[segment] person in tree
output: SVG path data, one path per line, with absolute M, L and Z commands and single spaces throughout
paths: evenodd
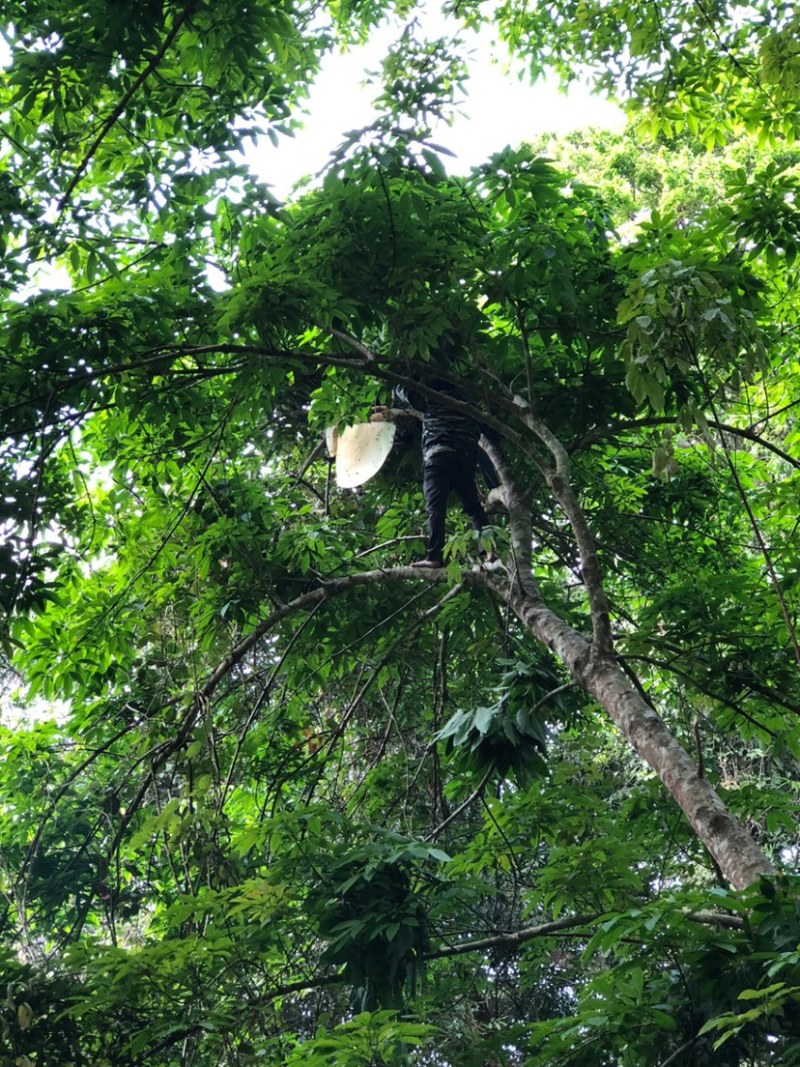
M 422 414 L 423 491 L 427 509 L 427 549 L 425 558 L 414 562 L 410 566 L 420 568 L 438 568 L 443 566 L 446 512 L 450 493 L 454 492 L 479 535 L 489 522 L 476 485 L 476 471 L 479 461 L 490 488 L 499 484 L 490 460 L 478 443 L 484 428 L 473 418 L 414 389 L 399 386 L 394 389 L 394 407 L 414 409 Z M 431 390 L 458 399 L 456 388 L 443 379 L 433 378 L 425 383 Z M 371 419 L 381 421 L 391 417 L 391 409 L 377 407 Z M 485 562 L 494 562 L 497 557 L 481 548 L 481 554 Z

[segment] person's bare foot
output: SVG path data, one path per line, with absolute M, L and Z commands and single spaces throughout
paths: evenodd
M 442 561 L 426 559 L 424 559 L 413 562 L 409 565 L 413 568 L 424 569 L 439 569 L 444 566 Z

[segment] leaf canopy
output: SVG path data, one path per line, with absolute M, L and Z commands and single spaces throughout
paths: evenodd
M 793 82 L 788 9 L 714 9 L 677 4 L 497 10 L 498 29 L 538 67 L 590 59 L 647 105 L 657 144 L 601 133 L 509 148 L 460 177 L 430 136 L 431 121 L 450 110 L 465 75 L 459 46 L 405 32 L 385 62 L 381 117 L 340 145 L 321 179 L 281 205 L 243 167 L 236 150 L 251 135 L 284 135 L 326 49 L 365 36 L 385 13 L 380 4 L 309 6 L 194 2 L 187 4 L 6 4 L 0 173 L 3 422 L 0 575 L 8 698 L 0 739 L 0 924 L 5 985 L 0 1046 L 9 1063 L 104 1067 L 272 1064 L 792 1065 L 798 1050 L 797 767 L 800 758 L 797 518 L 797 151 L 767 143 L 793 133 Z M 490 575 L 463 517 L 450 513 L 446 570 L 423 573 L 406 567 L 421 546 L 424 519 L 415 420 L 398 423 L 397 446 L 377 477 L 353 493 L 335 488 L 322 431 L 366 419 L 398 383 L 424 385 L 431 371 L 458 384 L 457 405 L 481 418 L 503 479 L 490 535 L 504 568 Z M 739 892 L 699 835 L 675 803 L 686 783 L 715 790 L 768 872 Z M 684 759 L 649 757 L 653 717 L 633 740 L 599 684 L 612 667 L 627 676 L 625 702 L 658 709 Z M 769 137 L 733 136 L 770 119 Z M 479 5 L 458 5 L 461 20 L 485 17 Z M 542 618 L 555 636 L 535 641 Z

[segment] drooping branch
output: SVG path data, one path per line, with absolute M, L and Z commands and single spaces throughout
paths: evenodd
M 572 442 L 567 450 L 572 454 L 596 442 L 612 440 L 620 435 L 650 427 L 674 426 L 676 422 L 675 416 L 651 416 L 633 420 L 616 421 L 605 427 L 595 428 Z M 719 431 L 721 435 L 727 435 L 749 441 L 765 449 L 796 469 L 800 469 L 800 461 L 772 442 L 768 440 L 751 428 L 744 428 L 710 418 L 706 420 L 709 426 Z
M 746 513 L 755 538 L 761 552 L 770 581 L 777 599 L 792 647 L 797 665 L 800 666 L 800 643 L 795 622 L 789 609 L 781 580 L 777 572 L 771 549 L 768 545 L 742 482 L 727 445 L 723 442 L 723 451 L 727 465 Z
M 187 700 L 183 716 L 174 736 L 161 744 L 150 756 L 150 776 L 145 778 L 131 799 L 127 802 L 109 849 L 112 854 L 118 849 L 130 824 L 143 803 L 151 785 L 150 780 L 170 759 L 187 745 L 197 721 L 208 708 L 212 697 L 223 680 L 229 676 L 258 642 L 288 618 L 307 610 L 317 608 L 327 600 L 353 589 L 386 581 L 422 580 L 434 585 L 445 580 L 445 572 L 440 570 L 422 570 L 409 567 L 398 567 L 357 573 L 337 579 L 324 580 L 315 588 L 276 608 L 244 638 L 233 647 L 226 656 Z M 474 576 L 469 574 L 464 577 L 464 584 L 469 584 Z

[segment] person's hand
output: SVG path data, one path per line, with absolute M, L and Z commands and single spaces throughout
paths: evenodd
M 381 405 L 376 405 L 373 409 L 369 420 L 371 423 L 382 422 L 388 422 L 392 421 L 392 409 Z

